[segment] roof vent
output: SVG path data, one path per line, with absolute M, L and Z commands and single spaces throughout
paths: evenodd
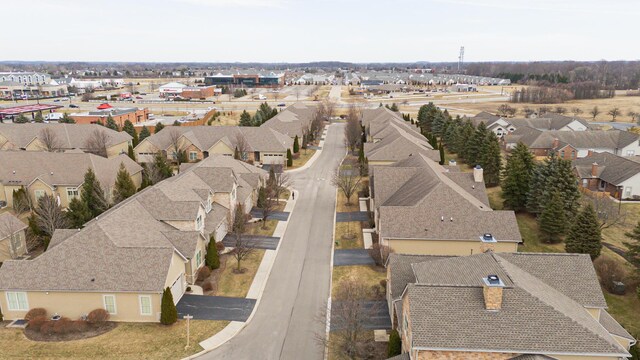
M 91 282 L 95 282 L 95 278 L 93 278 L 92 277 Z
M 50 175 L 53 175 L 53 172 L 50 172 Z
M 453 217 L 451 217 L 450 220 L 452 223 L 454 221 Z
M 501 281 L 497 275 L 488 275 L 487 278 L 487 283 L 490 285 L 498 285 L 502 282 Z
M 14 170 L 11 172 L 14 174 L 16 174 L 16 171 Z
M 452 159 L 450 159 L 449 162 L 449 166 L 456 166 L 457 164 L 456 160 Z
M 481 236 L 481 240 L 484 242 L 496 242 L 496 240 L 491 233 L 486 233 Z
M 441 216 L 441 220 L 443 223 L 444 219 L 444 216 Z

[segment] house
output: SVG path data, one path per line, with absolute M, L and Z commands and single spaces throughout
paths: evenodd
M 625 199 L 640 199 L 640 163 L 632 160 L 628 157 L 623 157 L 604 152 L 602 153 L 592 153 L 586 157 L 574 160 L 573 165 L 574 172 L 580 180 L 580 184 L 582 188 L 595 192 L 605 192 L 616 199 L 620 198 Z
M 462 257 L 422 257 L 391 254 L 388 263 L 388 296 L 391 300 L 393 322 L 402 337 L 402 351 L 408 359 L 617 359 L 630 357 L 628 350 L 637 341 L 606 311 L 607 305 L 588 254 L 510 253 L 488 253 Z
M 313 106 L 308 106 L 302 103 L 295 103 L 262 124 L 261 127 L 269 128 L 288 136 L 292 139 L 296 136 L 300 139 L 302 139 L 304 135 L 309 133 L 311 125 L 311 123 L 316 115 L 316 108 Z
M 504 145 L 507 150 L 513 149 L 519 141 L 524 143 L 539 160 L 554 152 L 562 158 L 573 160 L 588 156 L 589 152 L 605 152 L 626 157 L 630 157 L 640 154 L 640 135 L 635 134 L 627 131 L 617 130 L 604 131 L 600 130 L 574 131 L 565 131 L 559 130 L 543 131 L 528 127 L 522 127 L 504 137 Z
M 142 178 L 142 167 L 123 154 L 108 159 L 97 155 L 79 152 L 44 152 L 22 151 L 0 151 L 0 201 L 6 201 L 8 206 L 13 206 L 13 192 L 20 189 L 24 189 L 34 203 L 45 194 L 56 197 L 62 207 L 66 208 L 72 199 L 80 196 L 81 187 L 84 181 L 84 176 L 88 169 L 93 170 L 105 193 L 107 200 L 111 198 L 119 168 L 123 163 L 137 189 L 141 186 Z
M 0 127 L 0 151 L 13 150 L 42 151 L 63 151 L 79 149 L 85 152 L 92 150 L 90 145 L 91 139 L 95 138 L 97 130 L 103 133 L 100 137 L 106 140 L 105 146 L 107 157 L 112 158 L 127 152 L 129 146 L 132 142 L 132 137 L 125 132 L 118 132 L 99 125 L 80 124 L 33 123 L 29 124 L 5 124 Z
M 6 212 L 0 214 L 0 263 L 10 259 L 17 259 L 25 255 L 28 251 L 26 244 L 26 231 L 27 225 L 16 217 L 10 213 Z
M 461 172 L 457 166 L 442 166 L 424 155 L 415 155 L 391 165 L 373 167 L 370 172 L 370 182 L 376 228 L 381 243 L 397 253 L 410 254 L 443 255 L 467 255 L 481 253 L 491 250 L 498 252 L 516 252 L 518 243 L 522 241 L 514 211 L 495 211 L 491 209 L 485 190 L 482 169 L 476 166 L 473 173 Z
M 275 164 L 286 165 L 286 157 L 287 149 L 293 149 L 293 140 L 287 136 L 267 127 L 208 126 L 193 126 L 189 127 L 169 127 L 141 141 L 134 150 L 140 162 L 153 162 L 153 156 L 160 151 L 164 153 L 171 159 L 176 159 L 176 146 L 179 151 L 184 151 L 189 162 L 196 162 L 214 154 L 221 154 L 233 157 L 237 148 L 239 155 L 243 160 L 262 164 Z
M 122 128 L 127 120 L 135 125 L 149 120 L 149 112 L 148 108 L 110 108 L 106 109 L 103 109 L 81 113 L 73 113 L 69 116 L 78 124 L 93 124 L 100 123 L 105 124 L 109 116 L 114 120 L 118 127 Z
M 513 132 L 522 127 L 527 127 L 543 131 L 549 131 L 553 130 L 562 131 L 585 131 L 590 129 L 589 124 L 583 119 L 556 114 L 545 114 L 544 117 L 520 118 L 505 118 L 485 112 L 482 112 L 471 118 L 473 124 L 477 127 L 480 123 L 484 123 L 489 130 L 494 132 L 499 138 Z
M 226 234 L 226 225 L 232 215 L 232 208 L 226 207 L 232 202 L 252 197 L 268 175 L 263 170 L 218 154 L 186 168 L 181 173 L 144 190 L 123 201 L 89 222 L 81 229 L 56 229 L 46 252 L 32 260 L 6 261 L 0 269 L 0 307 L 6 319 L 21 319 L 30 308 L 43 307 L 50 313 L 55 313 L 72 318 L 78 318 L 97 308 L 102 308 L 108 311 L 112 320 L 132 322 L 158 322 L 163 289 L 170 288 L 175 303 L 179 302 L 187 286 L 195 282 L 197 272 L 204 265 L 207 246 L 212 236 L 221 241 Z

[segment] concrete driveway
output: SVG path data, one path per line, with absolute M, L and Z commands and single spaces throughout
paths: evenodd
M 313 164 L 307 169 L 290 173 L 293 188 L 298 191 L 296 206 L 289 219 L 287 230 L 281 240 L 280 247 L 260 301 L 253 318 L 235 337 L 216 349 L 203 355 L 204 359 L 298 359 L 323 360 L 323 349 L 318 344 L 315 336 L 325 334 L 326 324 L 318 319 L 319 312 L 326 308 L 330 285 L 330 269 L 335 203 L 335 189 L 327 179 L 328 175 L 334 172 L 346 152 L 344 145 L 344 124 L 334 124 L 329 126 L 328 134 L 322 152 Z
M 193 316 L 196 320 L 217 320 L 240 321 L 246 321 L 255 306 L 256 300 L 252 299 L 227 297 L 198 295 L 184 294 L 177 305 L 178 315 L 179 319 L 188 314 Z
M 334 266 L 366 265 L 375 265 L 374 261 L 371 257 L 366 249 L 344 249 L 340 250 L 334 250 Z
M 259 249 L 276 250 L 277 247 L 280 240 L 281 239 L 277 237 L 254 235 L 246 235 L 246 234 L 242 236 L 242 240 L 246 242 L 248 247 Z M 227 234 L 223 240 L 223 244 L 227 247 L 234 247 L 236 243 L 236 237 L 232 234 Z
M 270 214 L 267 217 L 268 220 L 270 220 L 287 221 L 289 217 L 290 213 L 289 212 L 275 211 Z M 253 208 L 250 213 L 252 217 L 257 218 L 262 218 L 262 214 L 261 210 L 257 208 Z

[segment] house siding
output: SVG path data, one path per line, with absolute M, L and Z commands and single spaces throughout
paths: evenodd
M 0 239 L 0 262 L 18 257 L 26 254 L 26 239 L 25 230 L 21 230 L 13 233 L 18 237 L 20 244 L 17 249 L 12 249 L 11 245 L 12 241 L 11 236 L 9 236 L 3 239 Z
M 413 240 L 403 239 L 383 239 L 394 252 L 402 254 L 427 255 L 440 255 L 461 256 L 482 253 L 482 242 L 478 241 L 442 240 L 425 240 L 417 239 Z M 514 242 L 498 242 L 494 244 L 494 252 L 517 252 L 518 243 Z

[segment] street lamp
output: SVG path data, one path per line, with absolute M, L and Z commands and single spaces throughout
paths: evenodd
M 185 347 L 185 349 L 189 348 L 190 332 L 190 320 L 193 319 L 193 316 L 186 314 L 188 315 L 182 316 L 184 317 L 182 318 L 187 320 L 187 343 Z

